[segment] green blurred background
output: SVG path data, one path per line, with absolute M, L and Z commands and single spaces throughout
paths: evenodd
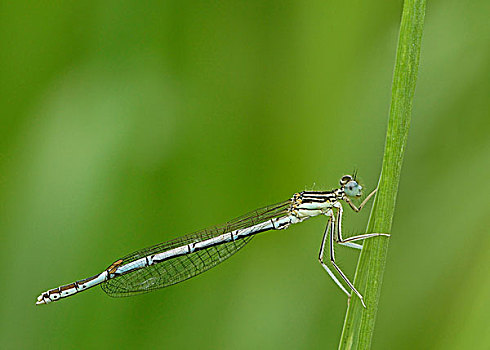
M 173 287 L 134 298 L 110 299 L 98 288 L 48 306 L 34 306 L 36 298 L 42 291 L 98 273 L 115 260 L 131 251 L 233 218 L 255 208 L 289 198 L 294 192 L 306 189 L 330 189 L 337 186 L 339 177 L 357 168 L 364 185 L 371 190 L 377 183 L 382 157 L 401 7 L 401 1 L 305 1 L 145 2 L 117 1 L 54 2 L 2 1 L 0 8 L 0 111 L 1 349 L 106 348 L 226 349 L 334 349 L 338 345 L 347 300 L 317 263 L 317 255 L 326 219 L 315 219 L 285 231 L 262 234 L 237 255 L 204 275 Z M 377 349 L 489 349 L 489 207 L 490 139 L 489 135 L 490 33 L 488 0 L 466 1 L 429 1 L 413 115 L 373 347 Z M 343 230 L 350 234 L 364 231 L 368 212 L 358 215 L 348 212 Z M 353 277 L 357 253 L 345 248 L 336 249 L 340 265 Z

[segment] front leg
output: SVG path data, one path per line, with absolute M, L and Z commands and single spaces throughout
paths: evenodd
M 344 199 L 355 212 L 359 212 L 365 205 L 369 200 L 372 196 L 373 197 L 376 192 L 377 192 L 378 188 L 376 188 L 368 195 L 360 205 L 359 207 L 356 207 L 354 203 L 352 203 L 351 199 L 348 197 L 346 195 Z

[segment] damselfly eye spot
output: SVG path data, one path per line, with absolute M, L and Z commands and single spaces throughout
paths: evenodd
M 352 176 L 348 175 L 344 175 L 341 179 L 340 181 L 340 185 L 343 186 L 344 186 L 351 181 L 352 181 Z

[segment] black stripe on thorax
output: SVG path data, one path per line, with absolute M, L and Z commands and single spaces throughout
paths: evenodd
M 334 191 L 304 191 L 300 193 L 304 195 L 333 195 L 335 194 Z
M 327 198 L 323 197 L 325 198 L 304 198 L 302 199 L 302 203 L 323 203 L 331 200 L 333 198 Z

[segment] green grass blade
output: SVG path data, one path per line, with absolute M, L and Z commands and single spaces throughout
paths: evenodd
M 418 68 L 426 4 L 426 0 L 406 0 L 404 3 L 399 35 L 398 46 L 393 78 L 391 104 L 384 155 L 378 190 L 373 206 L 366 232 L 390 233 L 392 224 L 404 152 L 407 140 Z M 366 240 L 358 262 L 354 284 L 364 296 L 367 308 L 363 308 L 359 299 L 354 294 L 347 308 L 339 349 L 370 349 L 375 323 L 384 269 L 386 261 L 389 239 L 381 237 L 373 239 Z

